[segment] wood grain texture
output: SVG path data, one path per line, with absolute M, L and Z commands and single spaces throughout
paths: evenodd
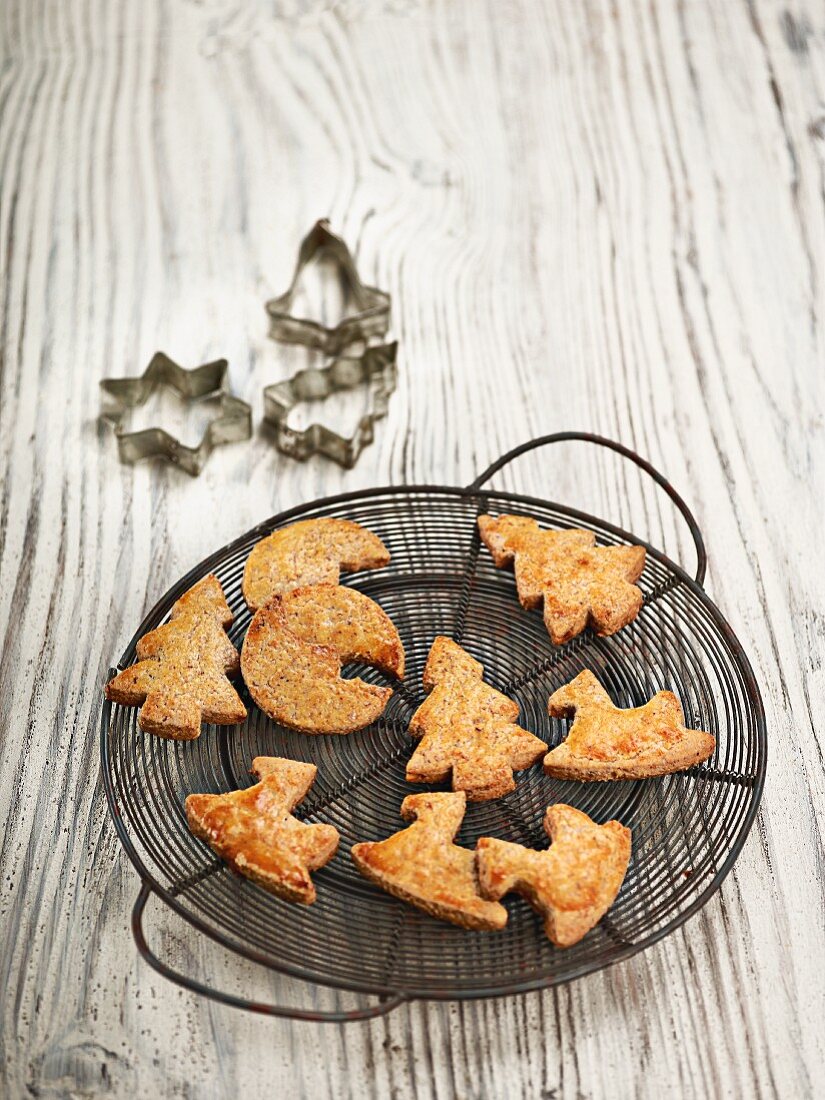
M 584 0 L 342 1 L 8 0 L 0 6 L 0 655 L 0 1013 L 0 1094 L 11 1097 L 172 1096 L 414 1097 L 821 1096 L 825 1038 L 825 777 L 822 738 L 825 578 L 820 559 L 825 461 L 825 9 L 813 0 Z M 620 438 L 654 460 L 694 505 L 710 546 L 708 589 L 740 636 L 765 692 L 771 753 L 763 810 L 734 871 L 711 903 L 675 935 L 633 960 L 566 988 L 497 1002 L 404 1007 L 385 1019 L 344 1029 L 258 1019 L 196 999 L 163 981 L 138 960 L 127 925 L 138 882 L 109 825 L 100 787 L 96 725 L 104 673 L 155 598 L 202 557 L 271 513 L 320 495 L 393 481 L 465 483 L 503 450 L 536 433 L 583 428 Z M 263 300 L 287 286 L 298 239 L 323 214 L 356 246 L 363 277 L 391 290 L 401 351 L 399 387 L 375 443 L 348 474 L 320 460 L 299 467 L 273 451 L 265 435 L 215 452 L 198 481 L 164 467 L 123 468 L 97 419 L 99 378 L 140 371 L 157 348 L 188 364 L 227 355 L 234 389 L 261 414 L 261 388 L 307 360 L 267 341 Z M 612 458 L 573 447 L 523 459 L 497 483 L 571 502 L 620 522 L 690 562 L 689 541 L 664 502 Z M 156 907 L 148 931 L 163 958 L 225 986 L 304 1004 L 336 1001 L 223 955 Z

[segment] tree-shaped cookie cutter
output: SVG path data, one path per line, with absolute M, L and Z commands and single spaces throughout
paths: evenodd
M 326 367 L 301 370 L 288 380 L 264 387 L 264 419 L 274 428 L 276 445 L 281 452 L 302 461 L 317 453 L 327 456 L 346 468 L 352 468 L 364 447 L 373 441 L 375 422 L 386 415 L 389 398 L 395 388 L 397 379 L 396 363 L 397 341 L 389 344 L 368 348 L 358 357 L 339 356 Z M 353 436 L 345 437 L 323 425 L 314 423 L 302 431 L 288 426 L 288 418 L 295 406 L 304 401 L 324 399 L 334 393 L 348 390 L 367 382 L 370 390 L 370 404 L 368 410 L 360 419 Z
M 292 283 L 286 293 L 265 304 L 270 320 L 270 337 L 281 342 L 304 345 L 338 357 L 325 367 L 302 370 L 286 381 L 264 388 L 264 418 L 275 430 L 275 442 L 280 452 L 303 461 L 316 453 L 323 454 L 348 469 L 353 466 L 364 447 L 373 441 L 375 422 L 386 415 L 389 398 L 397 383 L 396 359 L 397 342 L 371 347 L 369 342 L 384 338 L 390 323 L 391 298 L 386 292 L 364 284 L 359 277 L 351 254 L 345 242 L 330 230 L 328 221 L 324 219 L 317 222 L 301 243 Z M 342 318 L 333 328 L 291 313 L 303 269 L 320 254 L 335 260 L 341 278 L 356 307 L 356 313 Z M 370 403 L 351 437 L 346 437 L 316 422 L 302 431 L 288 426 L 288 418 L 295 406 L 303 401 L 324 399 L 334 393 L 352 389 L 362 383 L 369 383 Z M 361 343 L 365 349 L 358 357 L 341 355 L 342 350 Z
M 301 243 L 292 283 L 285 293 L 267 302 L 265 307 L 270 319 L 269 335 L 277 341 L 304 345 L 336 356 L 359 339 L 367 344 L 372 340 L 383 338 L 389 328 L 391 301 L 389 294 L 376 288 L 363 284 L 358 274 L 351 254 L 345 242 L 330 230 L 328 219 L 322 219 L 316 223 Z M 317 321 L 295 316 L 292 309 L 303 270 L 312 260 L 322 255 L 332 258 L 339 268 L 340 276 L 355 304 L 357 312 L 340 320 L 334 327 L 328 327 Z
M 215 360 L 192 369 L 183 368 L 162 352 L 156 352 L 143 374 L 137 377 L 103 379 L 100 383 L 104 396 L 102 418 L 113 425 L 121 462 L 132 464 L 147 458 L 160 457 L 178 466 L 194 477 L 198 475 L 215 446 L 225 443 L 244 441 L 251 437 L 251 408 L 249 404 L 228 393 L 226 387 L 228 364 L 226 359 Z M 199 444 L 193 447 L 187 446 L 163 429 L 156 427 L 130 432 L 124 431 L 124 420 L 128 412 L 145 404 L 151 394 L 161 385 L 168 386 L 189 402 L 219 397 L 219 410 L 216 417 L 209 423 Z

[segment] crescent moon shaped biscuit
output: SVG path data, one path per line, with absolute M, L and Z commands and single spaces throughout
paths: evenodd
M 338 584 L 341 571 L 350 572 L 377 568 L 387 565 L 391 559 L 389 553 L 379 537 L 352 521 L 332 518 L 319 518 L 298 522 L 276 531 L 255 545 L 249 555 L 245 565 L 242 589 L 247 605 L 254 611 L 275 594 L 282 594 L 296 587 L 321 583 Z
M 404 676 L 405 656 L 399 635 L 392 621 L 377 603 L 357 590 L 333 584 L 315 584 L 294 589 L 281 598 L 289 629 L 302 640 L 336 649 L 342 662 L 357 661 L 374 666 L 389 675 L 400 679 Z
M 382 715 L 393 689 L 371 685 L 358 678 L 342 679 L 341 661 L 357 659 L 399 676 L 404 670 L 404 653 L 394 625 L 376 603 L 357 591 L 337 585 L 313 585 L 274 597 L 255 613 L 244 640 L 241 655 L 241 669 L 250 694 L 261 709 L 279 724 L 305 732 L 346 734 L 365 727 Z
M 552 842 L 549 850 L 537 851 L 495 838 L 483 837 L 477 843 L 477 868 L 482 896 L 496 900 L 511 891 L 521 894 L 544 919 L 546 936 L 558 947 L 568 947 L 578 942 L 602 917 L 614 902 L 625 876 L 631 853 L 631 831 L 615 820 L 599 826 L 584 813 L 568 805 L 558 804 L 547 808 L 543 826 Z
M 686 728 L 681 703 L 671 691 L 660 691 L 641 707 L 618 709 L 592 672 L 584 670 L 569 683 L 558 689 L 549 699 L 548 712 L 553 717 L 568 718 L 575 715 L 566 740 L 544 757 L 544 772 L 556 778 L 587 781 L 648 778 L 665 775 L 691 767 L 707 759 L 715 750 L 715 738 L 705 731 Z

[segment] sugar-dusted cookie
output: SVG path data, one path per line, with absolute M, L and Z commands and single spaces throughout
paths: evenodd
M 378 568 L 389 564 L 390 556 L 382 541 L 374 534 L 351 520 L 319 518 L 300 521 L 274 532 L 254 546 L 246 562 L 243 579 L 243 595 L 251 610 L 259 608 L 273 595 L 282 594 L 296 587 L 319 583 L 338 584 L 341 570 L 348 572 Z
M 715 738 L 707 732 L 685 728 L 683 710 L 677 697 L 670 691 L 661 691 L 640 708 L 618 709 L 592 672 L 584 670 L 572 681 L 557 690 L 549 699 L 548 712 L 553 717 L 567 718 L 575 716 L 566 741 L 548 753 L 544 760 L 544 768 L 547 774 L 557 778 L 580 780 L 640 779 L 663 775 L 682 770 L 706 760 L 715 750 Z
M 440 635 L 434 641 L 423 673 L 423 685 L 429 695 L 411 718 L 410 733 L 421 740 L 407 766 L 405 779 L 412 783 L 436 783 L 451 777 L 453 789 L 464 791 L 471 802 L 497 798 L 515 789 L 513 771 L 525 769 L 537 761 L 546 751 L 546 743 L 515 723 L 520 705 L 482 681 L 483 666 L 451 639 Z
M 258 757 L 253 760 L 252 772 L 261 782 L 248 788 L 221 794 L 189 794 L 185 803 L 188 824 L 193 834 L 208 843 L 215 853 L 239 873 L 249 878 L 268 891 L 290 901 L 311 904 L 317 897 L 310 873 L 326 864 L 336 852 L 339 841 L 338 831 L 329 824 L 304 824 L 290 813 L 305 797 L 317 774 L 315 765 L 273 757 Z
M 302 640 L 336 649 L 342 661 L 358 661 L 371 665 L 396 678 L 403 678 L 405 659 L 404 649 L 394 624 L 377 603 L 357 590 L 333 584 L 316 584 L 291 590 L 281 597 L 288 628 Z
M 198 582 L 173 605 L 170 620 L 141 638 L 136 647 L 138 662 L 118 674 L 105 687 L 106 698 L 126 706 L 142 705 L 138 718 L 139 728 L 166 738 L 186 740 L 199 737 L 202 721 L 225 725 L 237 724 L 246 718 L 246 709 L 226 676 L 238 673 L 239 656 L 224 630 L 234 619 L 217 578 L 210 574 Z
M 548 807 L 543 825 L 552 842 L 549 850 L 537 851 L 495 838 L 480 838 L 477 844 L 477 870 L 480 888 L 485 897 L 496 900 L 511 891 L 521 894 L 544 918 L 546 935 L 558 947 L 568 947 L 576 943 L 598 922 L 615 900 L 627 870 L 631 851 L 631 831 L 615 820 L 599 826 L 584 813 L 564 804 Z
M 386 891 L 435 917 L 469 929 L 500 930 L 507 922 L 507 911 L 501 904 L 482 899 L 479 893 L 475 870 L 475 853 L 452 843 L 467 809 L 463 791 L 458 792 L 424 793 L 407 796 L 400 807 L 403 820 L 413 821 L 412 825 L 382 841 L 356 843 L 352 849 L 352 858 L 359 871 Z
M 278 723 L 309 733 L 349 733 L 369 725 L 383 713 L 393 689 L 371 685 L 359 678 L 342 679 L 341 662 L 356 657 L 361 661 L 403 668 L 403 651 L 384 612 L 372 601 L 356 591 L 336 585 L 320 585 L 274 597 L 254 614 L 242 646 L 241 667 L 245 683 L 258 706 Z M 311 641 L 316 631 L 336 645 L 320 645 Z
M 553 644 L 560 645 L 582 632 L 588 624 L 600 635 L 612 634 L 636 619 L 643 602 L 642 592 L 635 584 L 644 569 L 645 549 L 639 546 L 596 546 L 593 532 L 578 530 L 553 531 L 540 529 L 536 521 L 527 517 L 503 515 L 496 518 L 484 515 L 478 518 L 480 534 L 498 568 L 514 564 L 517 591 L 522 606 L 528 609 L 544 604 L 544 620 Z

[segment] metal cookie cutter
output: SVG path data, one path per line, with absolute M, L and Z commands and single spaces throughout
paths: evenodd
M 162 352 L 156 352 L 143 374 L 137 377 L 104 379 L 99 383 L 104 394 L 103 418 L 114 426 L 120 460 L 132 464 L 145 458 L 162 457 L 194 476 L 199 474 L 215 445 L 249 439 L 252 431 L 250 405 L 225 391 L 228 361 L 220 359 L 189 370 L 180 366 Z M 144 404 L 159 385 L 167 385 L 189 402 L 216 396 L 220 398 L 219 413 L 208 425 L 199 444 L 194 447 L 187 447 L 163 429 L 157 427 L 131 432 L 124 431 L 123 420 L 128 411 Z
M 389 328 L 391 300 L 389 294 L 378 289 L 364 285 L 360 280 L 351 254 L 345 242 L 330 230 L 328 219 L 318 221 L 302 242 L 292 282 L 286 293 L 267 302 L 265 308 L 270 318 L 269 335 L 276 340 L 316 348 L 335 356 L 356 341 L 363 340 L 366 345 L 370 340 L 383 338 Z M 330 328 L 310 319 L 295 317 L 291 312 L 301 273 L 310 261 L 322 253 L 332 257 L 336 262 L 358 311 L 354 314 L 341 319 L 337 325 Z
M 276 445 L 281 452 L 303 461 L 315 453 L 322 453 L 346 468 L 353 467 L 363 448 L 374 440 L 374 422 L 386 415 L 389 398 L 395 388 L 397 379 L 396 364 L 397 341 L 389 344 L 368 348 L 358 357 L 339 357 L 323 368 L 302 370 L 288 380 L 267 386 L 264 390 L 264 418 L 276 431 Z M 323 399 L 336 392 L 349 390 L 363 383 L 369 383 L 370 405 L 367 412 L 362 416 L 352 437 L 347 438 L 316 422 L 301 432 L 289 427 L 287 422 L 290 412 L 302 401 Z

